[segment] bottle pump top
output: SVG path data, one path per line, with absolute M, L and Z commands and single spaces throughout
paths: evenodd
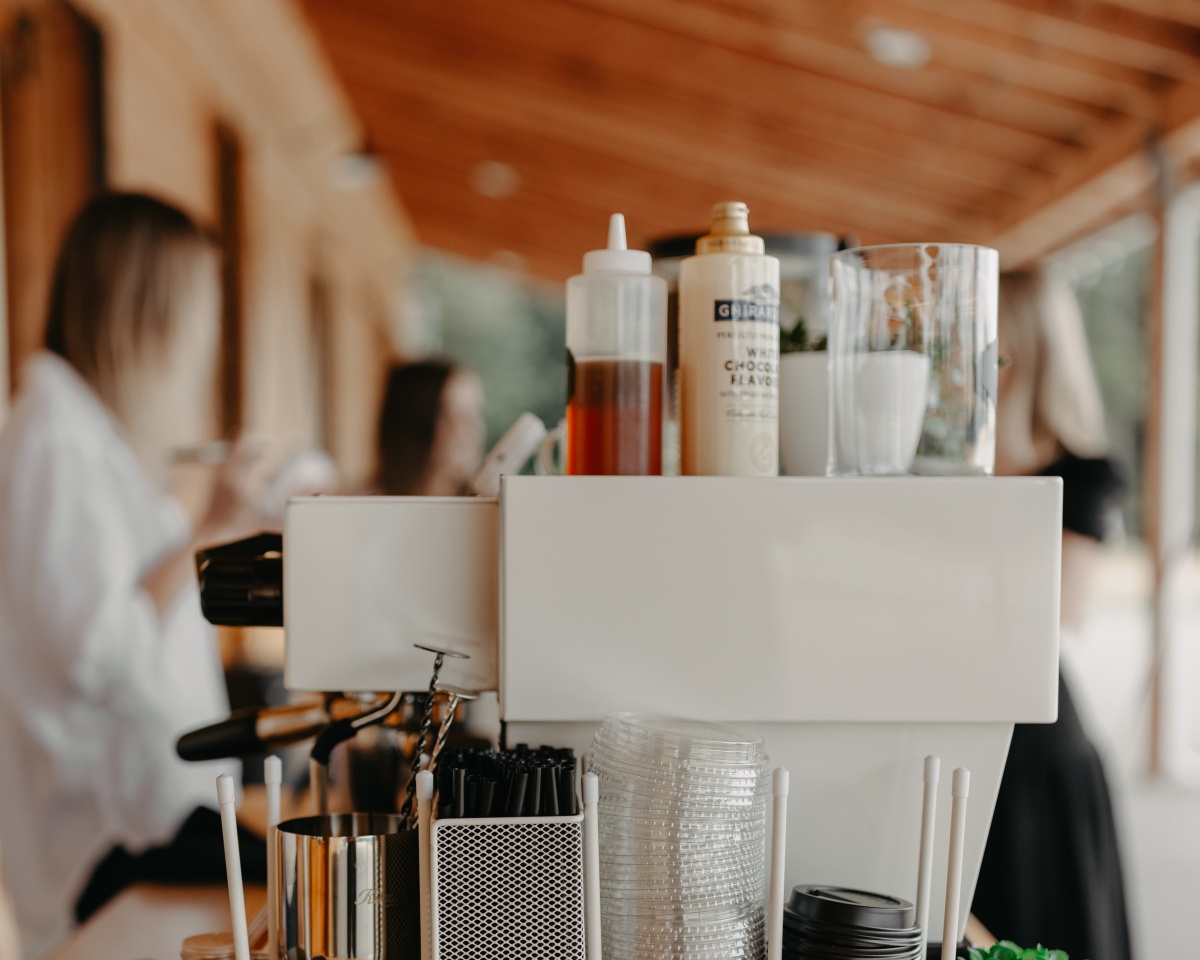
M 741 202 L 722 202 L 714 205 L 712 212 L 712 224 L 709 234 L 700 238 L 696 244 L 696 254 L 728 253 L 762 255 L 765 251 L 765 244 L 761 237 L 750 234 L 748 224 L 748 206 Z
M 650 275 L 652 263 L 649 252 L 627 249 L 624 216 L 620 213 L 613 213 L 610 219 L 607 249 L 586 252 L 583 259 L 583 269 L 585 274 L 604 272 Z

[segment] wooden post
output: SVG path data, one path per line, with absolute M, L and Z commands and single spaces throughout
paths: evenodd
M 29 355 L 42 345 L 47 302 L 55 257 L 66 228 L 80 207 L 106 184 L 103 102 L 103 44 L 98 27 L 63 0 L 24 5 L 5 25 L 0 35 L 0 54 L 7 58 L 0 80 L 0 120 L 3 124 L 3 209 L 5 234 L 21 240 L 5 246 L 9 383 L 19 387 L 20 368 Z
M 1169 773 L 1172 746 L 1170 672 L 1184 574 L 1194 523 L 1197 375 L 1197 330 L 1200 325 L 1200 187 L 1177 193 L 1172 189 L 1166 164 L 1158 163 L 1158 231 L 1147 326 L 1148 337 L 1149 391 L 1145 440 L 1145 534 L 1153 566 L 1149 771 L 1153 777 Z
M 11 404 L 12 380 L 10 373 L 10 347 L 8 292 L 8 276 L 6 247 L 9 241 L 9 234 L 5 214 L 3 190 L 0 186 L 0 429 L 2 428 Z M 0 185 L 4 183 L 5 152 L 3 96 L 0 96 Z M 0 49 L 0 77 L 8 65 L 4 54 Z M 0 890 L 0 904 L 5 900 Z
M 1150 721 L 1148 752 L 1148 771 L 1153 778 L 1162 775 L 1162 671 L 1165 649 L 1165 624 L 1160 616 L 1159 587 L 1162 577 L 1161 523 L 1162 508 L 1160 495 L 1162 468 L 1163 332 L 1164 254 L 1166 227 L 1166 200 L 1163 189 L 1155 193 L 1154 219 L 1156 228 L 1150 273 L 1150 285 L 1146 319 L 1147 359 L 1147 401 L 1143 453 L 1143 531 L 1152 566 L 1151 619 L 1151 663 L 1149 679 Z

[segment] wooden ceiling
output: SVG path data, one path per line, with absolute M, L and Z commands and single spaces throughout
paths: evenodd
M 609 212 L 625 212 L 632 240 L 702 228 L 716 200 L 744 199 L 755 230 L 812 229 L 855 235 L 867 243 L 930 239 L 1000 243 L 1010 261 L 1027 259 L 1144 196 L 1151 169 L 1142 159 L 1147 141 L 1193 129 L 1200 112 L 1200 0 L 301 0 L 364 124 L 369 145 L 385 159 L 421 243 L 482 260 L 518 254 L 530 273 L 556 281 L 578 271 L 581 253 L 602 243 Z M 878 25 L 915 31 L 929 43 L 931 59 L 919 70 L 884 66 L 867 53 L 865 37 Z M 471 185 L 482 163 L 509 164 L 520 178 L 510 197 L 485 196 Z

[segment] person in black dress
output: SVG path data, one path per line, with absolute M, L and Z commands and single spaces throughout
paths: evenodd
M 1048 725 L 1016 725 L 971 911 L 996 936 L 1030 946 L 1038 943 L 1066 951 L 1073 960 L 1130 960 L 1132 954 L 1119 844 L 1107 780 L 1101 759 L 1079 719 L 1068 687 L 1060 676 L 1058 721 Z M 997 474 L 1062 476 L 1063 482 L 1062 622 L 1065 634 L 1079 624 L 1093 556 L 1108 533 L 1125 487 L 1117 468 L 1107 457 L 1103 407 L 1089 357 L 1080 311 L 1070 288 L 1039 273 L 1025 272 L 1003 275 L 1000 290 L 1000 354 L 1007 362 L 1001 371 L 997 431 Z

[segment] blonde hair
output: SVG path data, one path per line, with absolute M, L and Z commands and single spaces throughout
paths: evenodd
M 215 244 L 184 211 L 153 197 L 134 193 L 104 195 L 85 206 L 72 222 L 59 253 L 53 278 L 45 336 L 46 348 L 66 359 L 120 418 L 126 411 L 138 386 L 130 375 L 146 369 L 146 364 L 164 360 L 178 333 L 186 304 L 215 257 Z
M 997 412 L 997 457 L 1015 472 L 1038 473 L 1064 452 L 1083 458 L 1102 457 L 1108 450 L 1103 403 L 1090 357 L 1082 315 L 1074 293 L 1065 281 L 1043 271 L 1019 271 L 1001 275 L 999 291 L 999 329 L 1011 367 Z

